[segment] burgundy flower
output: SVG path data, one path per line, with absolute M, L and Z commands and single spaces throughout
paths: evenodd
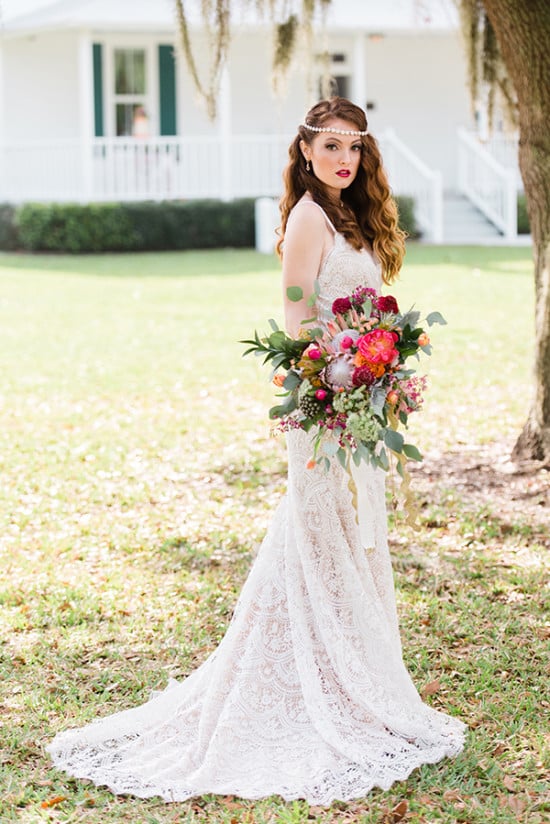
M 368 387 L 372 385 L 377 377 L 373 373 L 368 366 L 364 365 L 356 368 L 353 373 L 352 378 L 353 385 L 357 387 L 363 385 Z
M 379 296 L 376 300 L 376 308 L 381 312 L 398 314 L 399 310 L 398 304 L 395 298 L 391 294 L 386 296 Z
M 358 287 L 352 294 L 351 299 L 352 305 L 357 309 L 361 309 L 361 308 L 366 300 L 369 299 L 374 302 L 376 298 L 377 294 L 375 290 L 369 287 Z
M 339 314 L 344 314 L 351 309 L 352 304 L 348 297 L 344 297 L 335 299 L 332 305 L 332 311 L 334 315 Z

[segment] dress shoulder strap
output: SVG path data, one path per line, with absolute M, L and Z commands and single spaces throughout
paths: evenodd
M 296 204 L 294 208 L 295 208 L 299 205 L 304 204 L 310 204 L 314 206 L 320 210 L 332 232 L 337 235 L 337 231 L 332 223 L 323 209 L 319 204 L 312 200 L 305 199 L 300 201 Z

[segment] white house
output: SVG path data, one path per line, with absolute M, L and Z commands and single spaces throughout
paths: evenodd
M 222 79 L 217 121 L 211 123 L 197 98 L 185 60 L 178 53 L 173 0 L 3 0 L 4 16 L 0 24 L 0 201 L 49 200 L 97 200 L 266 196 L 279 196 L 288 141 L 310 104 L 318 98 L 322 66 L 314 61 L 309 71 L 299 55 L 289 73 L 287 94 L 280 100 L 272 93 L 270 77 L 271 34 L 269 25 L 251 12 L 251 3 L 235 20 L 230 60 Z M 515 202 L 518 182 L 514 140 L 504 136 L 491 147 L 482 144 L 470 107 L 464 55 L 453 0 L 333 0 L 327 17 L 326 36 L 319 30 L 319 52 L 329 49 L 334 88 L 366 109 L 371 132 L 379 138 L 394 191 L 415 196 L 418 217 L 428 239 L 449 239 L 444 222 L 444 196 L 456 209 L 456 194 L 466 195 L 507 238 L 515 236 Z M 195 3 L 191 38 L 203 73 L 210 47 Z M 500 157 L 487 149 L 499 147 Z

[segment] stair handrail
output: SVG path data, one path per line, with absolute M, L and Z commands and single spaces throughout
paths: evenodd
M 427 240 L 440 244 L 443 240 L 443 188 L 441 171 L 431 168 L 423 161 L 401 140 L 397 136 L 393 128 L 388 128 L 380 135 L 380 141 L 383 145 L 384 162 L 392 187 L 396 194 L 411 195 L 415 201 L 415 217 Z M 404 184 L 396 170 L 398 159 L 403 161 L 416 178 Z
M 517 236 L 517 195 L 516 172 L 498 162 L 493 156 L 473 135 L 463 128 L 458 128 L 458 190 L 497 227 L 507 239 L 514 240 Z

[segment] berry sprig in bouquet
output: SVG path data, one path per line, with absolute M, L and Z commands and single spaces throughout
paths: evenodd
M 312 432 L 312 456 L 309 467 L 320 463 L 328 469 L 334 458 L 349 471 L 351 459 L 358 467 L 362 460 L 388 471 L 390 467 L 389 453 L 396 457 L 398 471 L 404 477 L 406 459 L 418 461 L 423 459 L 416 446 L 406 442 L 398 427 L 407 427 L 408 416 L 421 407 L 426 383 L 406 361 L 420 353 L 431 354 L 430 338 L 420 322 L 421 313 L 413 308 L 403 314 L 392 295 L 382 296 L 372 289 L 361 286 L 348 296 L 336 299 L 332 306 L 332 319 L 317 322 L 313 329 L 308 320 L 298 339 L 291 338 L 271 320 L 272 333 L 262 338 L 255 333 L 254 339 L 242 342 L 250 345 L 244 354 L 254 353 L 273 365 L 273 382 L 283 389 L 281 402 L 270 409 L 270 418 L 277 419 L 281 430 L 300 429 Z M 424 319 L 427 325 L 447 323 L 439 312 L 432 312 Z M 296 301 L 303 299 L 300 287 L 291 287 L 286 291 L 289 299 Z

